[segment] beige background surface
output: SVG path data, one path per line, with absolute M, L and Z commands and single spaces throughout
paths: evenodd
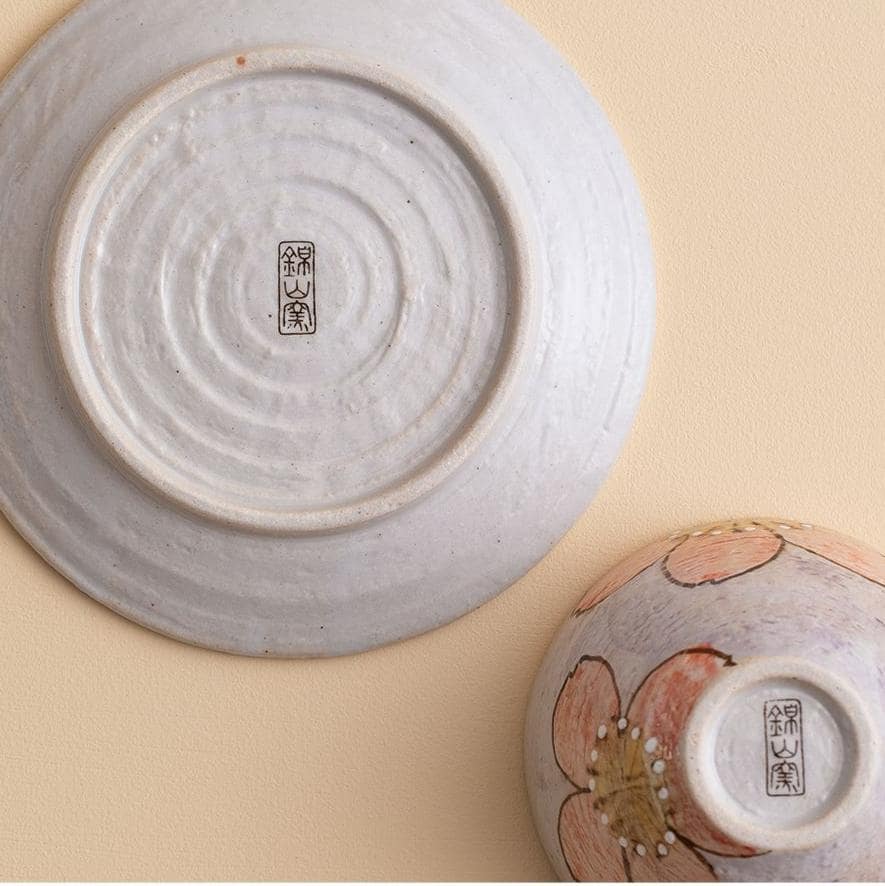
M 607 110 L 635 168 L 650 216 L 659 274 L 659 336 L 646 400 L 624 455 L 593 507 L 545 562 L 491 605 L 438 633 L 363 657 L 322 663 L 247 661 L 191 649 L 129 624 L 81 595 L 46 566 L 4 522 L 0 528 L 0 878 L 286 879 L 542 879 L 551 875 L 533 832 L 521 779 L 521 724 L 532 676 L 553 633 L 590 580 L 632 548 L 681 525 L 729 516 L 777 514 L 826 524 L 885 549 L 885 268 L 882 256 L 885 227 L 885 2 L 755 2 L 512 0 L 514 7 L 559 46 Z M 69 0 L 0 0 L 0 68 L 4 73 L 43 30 L 75 4 Z

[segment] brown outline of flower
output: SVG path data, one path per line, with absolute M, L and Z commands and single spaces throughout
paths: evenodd
M 584 656 L 565 680 L 553 711 L 552 734 L 555 759 L 562 773 L 577 790 L 567 797 L 560 808 L 558 827 L 560 847 L 570 873 L 575 880 L 596 879 L 642 881 L 712 881 L 717 879 L 710 863 L 700 852 L 733 857 L 746 857 L 761 854 L 751 847 L 738 845 L 716 829 L 694 804 L 683 782 L 679 740 L 694 702 L 722 669 L 736 666 L 731 657 L 708 646 L 686 649 L 663 662 L 646 676 L 624 710 L 614 671 L 608 661 L 598 656 Z
M 588 612 L 637 576 L 659 563 L 663 574 L 671 583 L 690 589 L 709 584 L 718 584 L 759 569 L 780 556 L 788 544 L 804 550 L 885 587 L 885 555 L 840 534 L 810 525 L 787 521 L 766 519 L 720 523 L 676 534 L 648 545 L 623 560 L 592 586 L 574 612 L 575 617 Z

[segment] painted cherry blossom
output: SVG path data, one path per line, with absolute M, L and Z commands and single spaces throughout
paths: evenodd
M 775 559 L 789 545 L 806 550 L 885 587 L 885 555 L 834 532 L 803 524 L 772 520 L 759 520 L 719 524 L 674 535 L 645 547 L 620 563 L 591 588 L 575 611 L 576 615 L 589 611 L 642 572 L 658 564 L 670 582 L 686 588 L 695 588 L 708 584 L 718 584 L 760 568 Z
M 576 789 L 564 802 L 559 812 L 559 844 L 574 880 L 644 881 L 716 881 L 712 866 L 701 852 L 743 857 L 759 854 L 750 847 L 736 845 L 709 823 L 693 802 L 682 780 L 679 741 L 692 708 L 705 687 L 724 669 L 735 665 L 730 657 L 708 647 L 687 650 L 666 661 L 647 676 L 625 709 L 622 703 L 612 668 L 603 658 L 585 656 L 564 682 L 553 716 L 553 743 L 557 765 Z

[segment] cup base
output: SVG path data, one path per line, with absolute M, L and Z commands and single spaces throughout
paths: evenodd
M 717 827 L 734 840 L 762 851 L 794 851 L 826 844 L 847 828 L 856 812 L 862 808 L 875 776 L 877 738 L 865 703 L 846 681 L 802 659 L 768 657 L 751 659 L 723 673 L 698 702 L 690 718 L 682 746 L 688 784 L 695 801 Z

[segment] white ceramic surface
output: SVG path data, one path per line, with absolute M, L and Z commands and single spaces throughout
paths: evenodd
M 677 534 L 638 551 L 594 584 L 553 643 L 535 684 L 526 727 L 526 775 L 538 832 L 562 879 L 660 881 L 822 881 L 881 880 L 885 873 L 885 765 L 885 556 L 833 532 L 789 521 L 760 520 L 725 523 Z
M 497 594 L 542 557 L 588 504 L 617 453 L 643 388 L 653 324 L 652 270 L 641 209 L 626 163 L 599 110 L 551 48 L 504 6 L 490 0 L 348 2 L 88 0 L 40 41 L 0 88 L 0 173 L 6 189 L 0 219 L 9 246 L 0 257 L 0 501 L 8 517 L 43 556 L 90 595 L 138 622 L 189 642 L 244 654 L 290 656 L 344 654 L 412 635 L 452 620 Z

